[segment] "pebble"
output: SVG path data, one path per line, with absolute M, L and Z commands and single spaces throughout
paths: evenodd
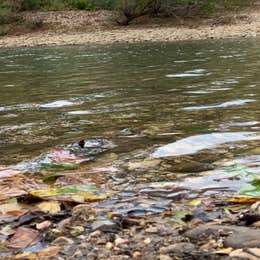
M 174 253 L 178 253 L 178 254 L 191 252 L 192 251 L 196 248 L 195 247 L 193 244 L 184 242 L 182 243 L 178 243 L 170 245 L 169 246 L 160 248 L 160 252 L 165 254 Z
M 128 240 L 120 238 L 121 237 L 117 237 L 115 240 L 115 246 L 119 247 L 127 243 L 128 241 Z
M 105 246 L 106 250 L 111 250 L 113 248 L 113 244 L 111 242 L 107 242 Z
M 153 226 L 150 227 L 146 229 L 145 230 L 146 233 L 154 234 L 158 233 L 158 228 L 156 227 L 151 227 Z
M 137 251 L 133 253 L 133 258 L 136 259 L 143 257 L 142 256 L 142 254 L 138 251 Z
M 144 243 L 147 245 L 151 243 L 151 239 L 149 238 L 148 238 L 144 240 Z
M 172 260 L 172 256 L 171 258 L 169 255 L 165 255 L 161 254 L 160 256 L 159 254 L 159 260 Z
M 98 220 L 94 222 L 93 222 L 91 226 L 92 230 L 99 230 L 103 232 L 116 232 L 118 230 L 118 226 L 113 221 L 109 220 Z
M 52 242 L 52 244 L 57 245 L 64 245 L 73 244 L 74 242 L 73 240 L 66 237 L 62 237 L 64 236 L 60 237 L 59 237 Z
M 52 222 L 50 221 L 46 221 L 36 224 L 36 228 L 39 230 L 44 230 L 48 228 L 52 225 Z
M 74 227 L 73 227 L 70 233 L 72 234 L 70 235 L 77 236 L 81 234 L 85 231 L 84 227 L 80 226 L 76 226 Z

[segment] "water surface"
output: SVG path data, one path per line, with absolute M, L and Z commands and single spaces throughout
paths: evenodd
M 7 164 L 31 158 L 56 145 L 69 143 L 84 139 L 102 136 L 112 140 L 117 144 L 116 153 L 130 152 L 138 148 L 146 149 L 158 145 L 164 145 L 191 136 L 223 132 L 259 132 L 260 108 L 259 98 L 260 90 L 260 58 L 259 40 L 227 40 L 225 41 L 164 43 L 100 46 L 83 46 L 5 49 L 0 50 L 0 164 Z

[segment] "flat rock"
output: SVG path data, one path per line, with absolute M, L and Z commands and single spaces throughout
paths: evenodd
M 91 227 L 93 231 L 98 230 L 102 231 L 103 232 L 113 232 L 111 233 L 118 231 L 118 227 L 117 224 L 110 220 L 98 220 L 94 222 L 93 222 L 91 226 Z
M 243 248 L 251 248 L 260 246 L 260 230 L 246 227 L 235 226 L 229 225 L 231 226 L 208 225 L 202 225 L 186 232 L 185 235 L 195 242 L 201 239 L 205 239 L 209 236 L 212 236 L 216 238 L 225 237 L 224 244 L 225 247 L 231 247 L 236 249 Z
M 184 242 L 182 243 L 178 243 L 170 245 L 166 247 L 161 248 L 160 252 L 166 254 L 173 253 L 178 254 L 187 253 L 191 252 L 195 250 L 195 246 L 193 244 Z

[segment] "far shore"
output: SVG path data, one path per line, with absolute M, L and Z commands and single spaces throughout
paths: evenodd
M 139 24 L 126 27 L 114 26 L 97 26 L 93 25 L 90 30 L 74 30 L 63 28 L 63 30 L 56 30 L 56 31 L 47 29 L 31 33 L 26 33 L 18 35 L 6 36 L 0 37 L 0 47 L 20 47 L 43 46 L 72 45 L 99 44 L 128 43 L 151 42 L 170 42 L 190 40 L 222 39 L 231 38 L 247 38 L 260 36 L 260 11 L 256 10 L 237 14 L 233 14 L 234 19 L 230 19 L 228 23 L 223 20 L 208 23 L 197 21 L 193 26 L 185 24 L 180 25 L 172 24 L 157 24 L 145 25 Z

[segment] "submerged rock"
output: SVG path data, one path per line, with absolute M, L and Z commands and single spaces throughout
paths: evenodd
M 193 154 L 206 149 L 211 149 L 219 145 L 226 143 L 255 140 L 260 140 L 260 134 L 256 132 L 225 132 L 223 133 L 215 133 L 200 135 L 191 136 L 177 141 L 173 143 L 163 146 L 155 150 L 155 152 L 151 155 L 156 158 L 171 157 L 184 155 Z
M 84 157 L 92 156 L 106 151 L 115 147 L 117 146 L 110 141 L 105 139 L 99 138 L 95 139 L 87 140 L 82 140 L 79 142 L 68 145 L 68 149 L 74 154 L 77 156 Z

